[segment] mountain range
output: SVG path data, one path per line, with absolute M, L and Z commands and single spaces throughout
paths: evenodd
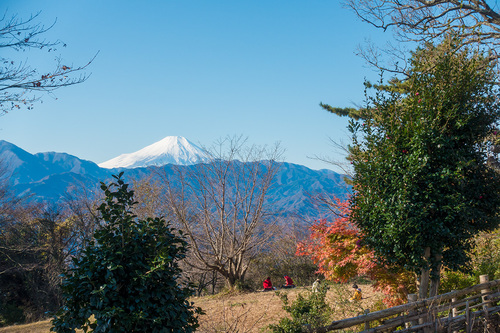
M 83 186 L 94 189 L 101 181 L 106 181 L 121 171 L 125 171 L 125 179 L 130 178 L 135 179 L 151 175 L 160 168 L 169 174 L 173 174 L 174 168 L 188 168 L 197 163 L 204 161 L 204 151 L 183 137 L 167 137 L 136 152 L 122 155 L 98 165 L 92 161 L 83 160 L 69 154 L 53 152 L 31 154 L 13 144 L 6 141 L 0 140 L 0 157 L 1 165 L 0 180 L 8 181 L 15 194 L 30 196 L 30 200 L 49 202 L 56 202 L 63 199 L 66 193 Z M 268 201 L 272 202 L 280 212 L 318 218 L 322 215 L 312 197 L 319 195 L 346 197 L 349 188 L 344 181 L 344 175 L 336 173 L 330 170 L 313 170 L 301 165 L 281 162 L 279 171 L 275 179 L 276 184 L 269 193 Z

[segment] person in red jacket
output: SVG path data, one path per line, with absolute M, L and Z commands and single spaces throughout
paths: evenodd
M 273 288 L 272 283 L 269 276 L 264 280 L 263 284 L 264 290 L 262 291 L 270 291 L 274 290 L 274 286 Z
M 284 276 L 285 282 L 286 283 L 282 285 L 281 288 L 295 288 L 295 286 L 292 279 L 288 276 L 286 275 Z

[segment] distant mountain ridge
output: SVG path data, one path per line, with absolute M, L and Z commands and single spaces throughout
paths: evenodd
M 5 169 L 5 173 L 10 179 L 10 183 L 14 185 L 26 183 L 36 182 L 55 174 L 72 173 L 83 175 L 93 175 L 100 176 L 108 173 L 102 171 L 98 165 L 90 161 L 80 159 L 72 155 L 65 153 L 48 152 L 44 153 L 31 154 L 13 144 L 0 139 L 0 161 Z
M 124 154 L 99 164 L 99 167 L 108 169 L 117 168 L 132 168 L 152 166 L 162 166 L 166 164 L 187 165 L 191 165 L 202 162 L 206 159 L 204 151 L 200 148 L 183 137 L 177 136 L 168 136 L 161 140 L 133 153 Z
M 90 188 L 96 188 L 101 181 L 107 181 L 119 171 L 125 171 L 125 179 L 135 179 L 152 176 L 159 170 L 168 174 L 174 174 L 175 168 L 193 168 L 197 165 L 182 165 L 168 164 L 161 166 L 153 166 L 112 169 L 102 168 L 90 161 L 83 160 L 69 154 L 52 152 L 31 154 L 8 142 L 0 140 L 0 160 L 5 168 L 9 183 L 16 194 L 21 195 L 30 195 L 32 200 L 50 202 L 56 202 L 63 199 L 65 195 L 73 189 L 83 186 Z M 269 193 L 267 200 L 275 206 L 282 214 L 294 214 L 304 217 L 321 218 L 321 213 L 311 197 L 318 194 L 325 194 L 342 198 L 347 196 L 349 188 L 344 181 L 344 176 L 329 170 L 313 170 L 301 165 L 282 162 L 275 180 L 276 184 Z

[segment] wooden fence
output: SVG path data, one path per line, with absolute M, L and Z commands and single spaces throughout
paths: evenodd
M 335 331 L 343 329 L 350 332 L 357 331 L 365 333 L 386 332 L 492 332 L 500 332 L 499 314 L 500 310 L 500 280 L 488 281 L 487 276 L 481 276 L 481 283 L 477 285 L 460 290 L 451 292 L 422 300 L 416 300 L 416 294 L 409 295 L 409 303 L 372 313 L 366 311 L 364 315 L 333 322 L 327 326 L 308 330 L 308 332 L 321 333 Z

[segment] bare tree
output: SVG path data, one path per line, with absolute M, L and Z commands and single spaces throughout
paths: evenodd
M 5 228 L 13 219 L 13 214 L 22 202 L 23 198 L 16 196 L 12 190 L 9 183 L 9 179 L 12 174 L 8 169 L 7 165 L 4 161 L 0 161 L 0 230 Z
M 276 162 L 281 155 L 281 150 L 278 145 L 272 149 L 254 146 L 247 147 L 245 141 L 240 138 L 230 138 L 220 141 L 214 148 L 207 150 L 207 162 L 189 167 L 177 168 L 174 175 L 162 175 L 166 186 L 166 200 L 175 217 L 175 221 L 184 232 L 191 244 L 191 259 L 188 264 L 201 270 L 218 272 L 225 278 L 227 286 L 231 288 L 239 281 L 243 281 L 251 260 L 256 256 L 276 231 L 276 217 L 270 209 L 266 199 L 280 164 Z
M 385 30 L 392 27 L 395 29 L 396 35 L 400 41 L 426 41 L 445 36 L 448 31 L 456 31 L 465 43 L 476 43 L 486 45 L 491 49 L 496 49 L 500 44 L 500 13 L 489 5 L 486 0 L 407 0 L 403 1 L 397 0 L 345 0 L 346 4 L 353 9 L 360 18 L 374 26 Z
M 132 178 L 131 182 L 134 193 L 134 197 L 137 203 L 134 207 L 133 211 L 136 216 L 141 219 L 144 219 L 149 216 L 161 216 L 169 220 L 171 215 L 162 197 L 162 185 L 160 184 L 160 180 L 152 175 L 145 175 L 147 176 Z
M 95 56 L 83 66 L 75 66 L 63 63 L 60 57 L 56 59 L 55 67 L 51 70 L 41 73 L 38 69 L 32 68 L 26 60 L 20 61 L 7 58 L 4 51 L 4 56 L 0 56 L 0 116 L 12 110 L 24 107 L 31 109 L 34 102 L 40 99 L 40 95 L 44 93 L 50 93 L 59 88 L 84 82 L 89 77 L 85 74 L 80 74 L 93 60 Z M 17 51 L 24 51 L 30 49 L 37 49 L 42 51 L 53 52 L 60 46 L 66 47 L 64 43 L 58 40 L 52 42 L 41 38 L 53 25 L 47 27 L 37 22 L 40 12 L 25 19 L 20 18 L 16 15 L 8 17 L 6 12 L 0 19 L 0 50 L 11 49 Z
M 63 201 L 59 204 L 67 216 L 67 222 L 71 227 L 72 236 L 73 240 L 70 247 L 66 251 L 72 256 L 77 257 L 81 254 L 81 250 L 85 248 L 93 238 L 94 231 L 99 228 L 103 222 L 100 214 L 97 209 L 103 199 L 103 195 L 97 184 L 90 186 L 82 182 L 78 182 L 73 184 L 72 188 L 64 194 Z
M 46 311 L 55 311 L 62 301 L 60 294 L 61 273 L 68 263 L 74 252 L 76 245 L 74 226 L 65 210 L 61 206 L 23 202 L 23 206 L 17 206 L 11 214 L 9 223 L 2 226 L 0 238 L 0 310 L 7 304 L 12 307 L 17 308 L 21 315 L 15 320 L 18 322 L 39 320 L 46 317 Z M 9 317 L 8 310 L 0 311 L 0 317 L 5 316 Z
M 453 33 L 462 41 L 461 47 L 472 45 L 489 50 L 492 61 L 499 58 L 498 48 L 500 44 L 500 14 L 496 7 L 496 1 L 493 7 L 488 4 L 493 1 L 476 0 L 344 0 L 345 4 L 349 7 L 364 21 L 384 30 L 391 29 L 394 33 L 397 42 L 419 42 L 440 41 L 448 34 Z M 406 73 L 408 51 L 399 43 L 396 46 L 392 45 L 382 48 L 369 44 L 359 49 L 359 55 L 365 59 L 369 64 L 385 71 L 396 73 Z
M 4 162 L 0 162 L 0 240 L 0 276 L 10 270 L 16 269 L 21 266 L 16 257 L 10 253 L 11 247 L 7 245 L 8 232 L 14 225 L 18 224 L 20 217 L 27 214 L 28 209 L 23 209 L 22 204 L 25 203 L 22 198 L 16 196 L 11 189 L 8 181 L 10 176 L 6 165 Z M 24 254 L 24 249 L 19 249 L 16 242 L 14 252 Z M 21 235 L 15 235 L 18 241 L 17 237 Z

